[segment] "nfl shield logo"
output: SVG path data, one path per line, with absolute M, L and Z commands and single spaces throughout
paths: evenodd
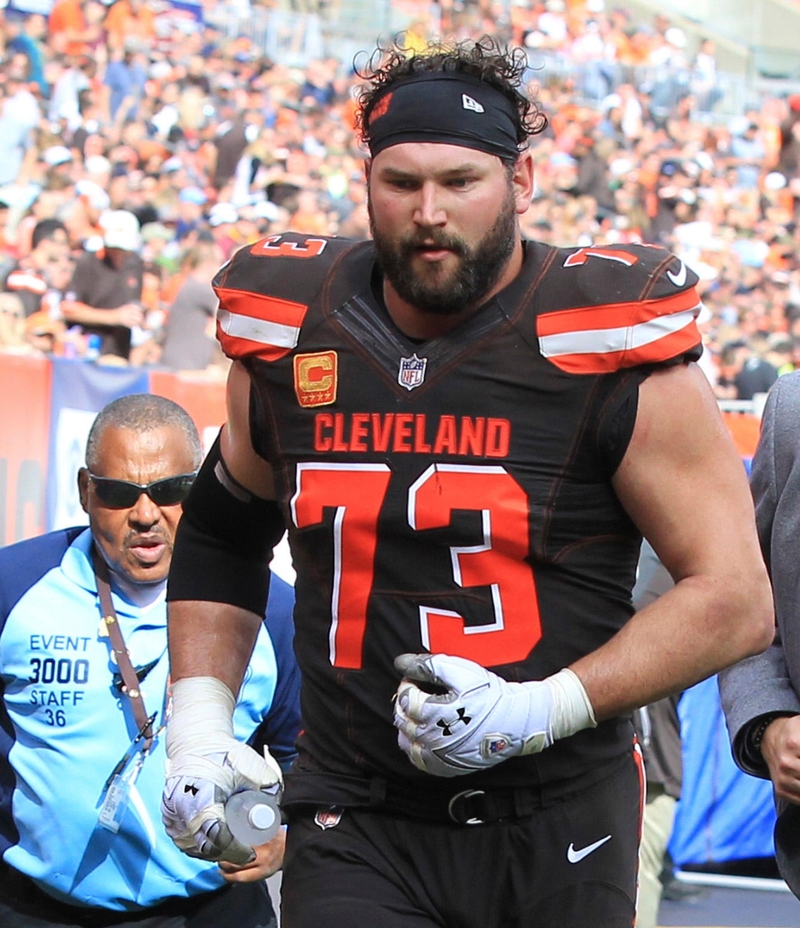
M 411 358 L 401 358 L 398 379 L 398 383 L 409 391 L 417 387 L 423 383 L 427 364 L 427 359 L 421 359 L 414 353 Z
M 317 810 L 314 820 L 317 826 L 324 830 L 335 827 L 340 821 L 342 817 L 342 810 L 335 807 L 322 807 Z

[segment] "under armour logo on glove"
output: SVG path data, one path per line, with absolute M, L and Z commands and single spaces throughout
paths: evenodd
M 553 698 L 549 684 L 539 681 L 522 684 L 508 682 L 474 662 L 454 656 L 425 654 L 404 654 L 395 659 L 395 666 L 403 676 L 395 698 L 394 724 L 398 731 L 398 744 L 418 769 L 439 776 L 450 777 L 471 773 L 521 754 L 541 750 L 551 744 L 550 717 Z
M 204 755 L 183 755 L 167 760 L 165 789 L 161 804 L 162 817 L 167 833 L 178 847 L 189 856 L 215 861 L 224 860 L 241 865 L 251 862 L 255 855 L 251 848 L 235 838 L 227 823 L 225 805 L 228 798 L 235 793 L 244 790 L 265 788 L 281 782 L 281 771 L 269 754 L 262 757 L 247 745 L 230 739 L 230 749 Z
M 465 709 L 461 707 L 456 710 L 457 714 L 457 718 L 448 721 L 442 717 L 436 721 L 436 725 L 442 729 L 442 734 L 445 736 L 451 736 L 453 733 L 453 728 L 459 721 L 464 723 L 465 726 L 470 724 L 471 717 L 465 715 Z

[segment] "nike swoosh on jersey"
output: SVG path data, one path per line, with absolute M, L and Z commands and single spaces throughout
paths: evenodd
M 687 277 L 687 269 L 685 264 L 681 262 L 679 271 L 675 273 L 667 270 L 667 275 L 671 282 L 677 287 L 682 287 L 685 285 Z
M 569 863 L 574 864 L 579 862 L 588 856 L 612 838 L 610 834 L 581 849 L 575 850 L 573 842 L 569 845 L 566 856 Z

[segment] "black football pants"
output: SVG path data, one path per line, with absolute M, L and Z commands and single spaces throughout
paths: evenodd
M 315 823 L 315 809 L 292 814 L 282 886 L 282 928 L 546 928 L 629 928 L 634 922 L 638 847 L 643 797 L 640 760 L 634 754 L 613 775 L 567 801 L 556 802 L 520 821 L 473 825 L 423 822 L 362 809 L 346 809 L 333 827 L 331 816 L 323 817 L 326 829 Z

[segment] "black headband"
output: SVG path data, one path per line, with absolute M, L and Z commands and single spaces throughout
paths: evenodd
M 420 73 L 398 82 L 376 99 L 367 115 L 367 133 L 370 152 L 373 157 L 388 147 L 405 142 L 431 142 L 456 145 L 478 150 L 504 158 L 518 158 L 517 130 L 518 114 L 513 102 L 497 89 L 478 78 L 464 73 L 434 71 Z

